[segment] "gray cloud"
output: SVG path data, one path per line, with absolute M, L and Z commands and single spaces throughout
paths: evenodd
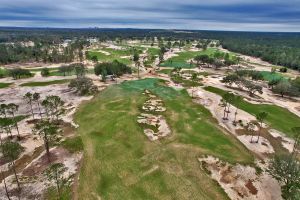
M 213 0 L 202 2 L 198 0 L 150 0 L 146 1 L 130 0 L 42 0 L 1 0 L 0 9 L 0 26 L 22 26 L 55 27 L 91 27 L 95 26 L 102 27 L 118 27 L 122 28 L 126 27 L 137 28 L 159 28 L 227 30 L 262 31 L 295 31 L 300 32 L 300 0 L 292 0 L 287 1 L 279 0 Z

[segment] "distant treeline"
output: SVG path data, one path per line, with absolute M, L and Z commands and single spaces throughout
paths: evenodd
M 223 47 L 235 52 L 253 56 L 259 57 L 276 65 L 283 65 L 287 67 L 300 70 L 300 33 L 274 33 L 252 32 L 239 32 L 217 31 L 192 31 L 188 30 L 184 31 L 149 29 L 102 29 L 98 28 L 80 29 L 68 29 L 46 28 L 8 28 L 2 27 L 0 30 L 0 43 L 11 42 L 32 41 L 43 46 L 48 46 L 58 44 L 67 39 L 72 39 L 76 38 L 79 41 L 83 41 L 87 38 L 93 37 L 97 38 L 101 41 L 107 40 L 138 39 L 148 39 L 149 41 L 155 37 L 163 38 L 167 41 L 174 40 L 188 40 L 211 39 L 221 40 L 220 41 Z M 64 58 L 53 59 L 51 56 L 47 58 L 46 53 L 50 54 L 42 48 L 28 51 L 20 48 L 11 50 L 7 50 L 5 55 L 9 57 L 9 60 L 3 61 L 3 47 L 1 44 L 0 49 L 0 63 L 10 62 L 14 62 L 21 59 L 18 57 L 22 57 L 25 59 L 29 57 L 38 57 L 38 60 L 48 60 L 48 62 L 64 60 Z M 71 51 L 67 56 L 69 60 L 71 55 L 78 50 Z M 43 55 L 40 55 L 40 50 Z
M 58 63 L 65 62 L 65 63 L 74 61 L 76 59 L 82 61 L 84 56 L 82 51 L 85 45 L 89 43 L 84 40 L 77 40 L 66 47 L 62 46 L 58 47 L 54 42 L 37 39 L 30 40 L 36 45 L 32 46 L 27 46 L 20 44 L 22 43 L 17 42 L 13 44 L 8 44 L 0 43 L 0 64 L 7 64 L 19 62 L 26 62 L 30 61 L 35 62 L 43 62 Z

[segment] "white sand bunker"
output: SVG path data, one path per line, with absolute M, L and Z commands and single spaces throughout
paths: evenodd
M 257 139 L 258 136 L 253 136 L 252 143 L 251 140 L 252 135 L 241 135 L 236 137 L 250 150 L 260 155 L 263 154 L 270 154 L 275 152 L 272 146 L 269 141 L 265 138 L 264 137 L 260 137 L 259 141 L 257 142 L 256 143 Z
M 199 158 L 201 165 L 202 169 L 209 171 L 212 178 L 217 181 L 224 190 L 228 195 L 230 199 L 239 200 L 241 199 L 246 200 L 277 200 L 282 199 L 281 196 L 280 187 L 277 181 L 264 172 L 258 176 L 254 167 L 239 165 L 241 164 L 233 165 L 229 164 L 211 156 L 204 158 Z
M 139 116 L 138 117 L 138 123 L 142 124 L 146 124 L 154 127 L 154 129 L 158 129 L 155 131 L 149 128 L 144 129 L 144 131 L 145 135 L 150 139 L 148 140 L 154 141 L 159 139 L 163 137 L 165 137 L 171 133 L 170 129 L 165 119 L 162 115 L 156 115 L 143 113 Z
M 148 90 L 144 90 L 146 91 L 142 94 L 146 94 L 150 99 L 146 101 L 143 105 L 142 109 L 145 111 L 149 112 L 153 111 L 158 112 L 163 112 L 167 110 L 165 109 L 167 108 L 163 107 L 163 101 L 157 97 L 158 96 L 151 94 Z
M 152 128 L 145 128 L 144 130 L 144 134 L 150 139 L 148 140 L 154 141 L 159 139 L 165 137 L 171 133 L 171 131 L 164 117 L 165 116 L 146 113 L 141 113 L 141 114 L 138 118 L 137 122 L 145 125 L 150 127 Z M 163 101 L 159 99 L 156 95 L 152 94 L 151 95 L 151 91 L 145 90 L 143 94 L 147 95 L 150 99 L 145 102 L 142 108 L 145 112 L 162 112 L 166 111 L 166 109 L 163 105 Z

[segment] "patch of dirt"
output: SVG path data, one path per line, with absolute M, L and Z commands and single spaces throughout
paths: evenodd
M 249 179 L 245 186 L 247 187 L 251 194 L 256 195 L 258 191 L 256 187 L 255 189 L 255 187 L 250 179 Z

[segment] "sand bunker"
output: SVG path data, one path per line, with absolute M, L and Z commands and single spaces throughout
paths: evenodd
M 255 168 L 248 166 L 244 166 L 239 164 L 235 165 L 229 164 L 211 156 L 204 158 L 199 158 L 201 165 L 202 169 L 209 171 L 212 178 L 217 181 L 224 190 L 228 195 L 230 199 L 239 200 L 241 199 L 246 200 L 275 200 L 283 199 L 281 197 L 280 187 L 277 181 L 264 172 L 262 172 L 259 176 L 256 172 Z
M 253 136 L 253 141 L 255 142 L 250 142 L 252 136 L 250 135 L 240 135 L 242 136 L 237 136 L 237 137 L 247 148 L 253 152 L 257 153 L 258 154 L 270 154 L 275 152 L 272 146 L 269 141 L 266 138 L 262 137 L 261 136 L 257 144 L 256 141 L 258 136 Z
M 285 148 L 291 153 L 293 150 L 295 142 L 293 139 L 287 137 L 282 133 L 274 129 L 270 129 L 269 132 L 272 136 L 272 137 L 281 139 L 281 143 L 284 148 Z
M 138 123 L 142 124 L 146 124 L 151 126 L 154 128 L 152 129 L 148 128 L 144 129 L 145 136 L 146 135 L 149 139 L 149 140 L 154 141 L 159 139 L 163 137 L 165 137 L 171 133 L 170 129 L 165 119 L 162 115 L 156 115 L 143 113 L 139 116 L 138 117 Z M 152 130 L 154 129 L 158 129 L 156 131 Z
M 171 133 L 171 131 L 164 117 L 165 116 L 146 113 L 141 113 L 138 117 L 137 123 L 142 124 L 143 124 L 152 128 L 145 128 L 144 130 L 144 134 L 150 139 L 148 140 L 154 141 L 159 139 L 163 137 L 165 137 Z M 156 95 L 152 94 L 147 90 L 142 94 L 146 94 L 149 98 L 144 104 L 142 107 L 143 110 L 147 112 L 162 112 L 166 111 L 166 109 L 163 105 L 163 101 L 156 96 Z

